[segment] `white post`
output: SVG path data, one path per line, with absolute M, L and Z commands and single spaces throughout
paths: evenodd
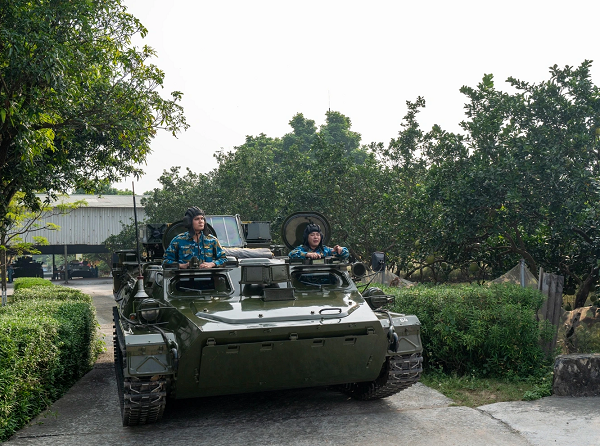
M 520 279 L 521 287 L 524 288 L 525 288 L 525 263 L 524 259 L 521 259 L 520 262 Z
M 68 284 L 68 277 L 69 273 L 68 266 L 68 260 L 67 253 L 68 249 L 66 243 L 64 246 L 64 265 L 65 279 L 64 283 L 67 284 Z

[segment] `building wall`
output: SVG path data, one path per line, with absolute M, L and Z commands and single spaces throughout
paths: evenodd
M 50 230 L 44 229 L 25 235 L 24 241 L 34 243 L 33 236 L 41 236 L 46 238 L 51 245 L 74 245 L 78 244 L 93 245 L 101 245 L 109 236 L 120 233 L 124 225 L 132 223 L 134 218 L 133 208 L 86 208 L 77 209 L 66 215 L 60 215 L 51 217 L 46 220 L 40 220 L 39 224 L 52 223 L 60 226 L 60 230 Z M 138 222 L 143 221 L 145 214 L 143 209 L 137 208 Z
M 124 225 L 132 223 L 134 218 L 133 198 L 125 196 L 111 196 L 99 197 L 80 195 L 73 195 L 67 198 L 71 202 L 84 199 L 88 202 L 87 206 L 80 207 L 64 215 L 55 215 L 48 218 L 38 220 L 37 224 L 43 227 L 47 221 L 60 226 L 60 230 L 52 230 L 44 229 L 26 234 L 23 238 L 26 242 L 35 243 L 32 236 L 41 236 L 46 238 L 50 245 L 101 245 L 109 236 L 120 233 Z M 138 223 L 145 219 L 144 209 L 140 204 L 140 197 L 136 197 L 136 203 Z

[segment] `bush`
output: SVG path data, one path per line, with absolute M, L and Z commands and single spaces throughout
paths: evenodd
M 36 286 L 15 291 L 13 304 L 0 308 L 0 441 L 4 441 L 46 407 L 61 396 L 82 376 L 91 369 L 100 351 L 95 313 L 90 297 L 78 291 L 62 287 Z
M 402 289 L 388 289 L 387 292 L 396 295 L 393 311 L 418 315 L 422 325 L 421 332 L 424 349 L 425 367 L 445 372 L 483 377 L 517 377 L 522 378 L 546 372 L 549 360 L 540 346 L 540 339 L 548 339 L 552 334 L 552 327 L 536 321 L 536 313 L 545 298 L 539 291 L 512 285 L 496 285 L 489 287 L 474 286 L 431 286 L 420 285 Z
M 51 287 L 55 285 L 50 281 L 42 278 L 24 277 L 22 278 L 16 278 L 14 281 L 14 290 L 15 292 L 20 289 L 35 287 Z
M 44 285 L 40 286 L 33 286 L 29 288 L 21 289 L 14 292 L 13 297 L 13 302 L 17 302 L 25 300 L 33 300 L 37 299 L 42 300 L 69 300 L 86 302 L 92 304 L 92 299 L 90 296 L 83 293 L 79 290 L 58 285 L 53 285 L 50 287 Z

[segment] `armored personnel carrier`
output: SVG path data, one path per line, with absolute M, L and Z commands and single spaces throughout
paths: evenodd
M 44 278 L 44 273 L 42 263 L 34 260 L 29 256 L 24 256 L 26 257 L 21 257 L 16 260 L 13 266 L 14 270 L 13 274 L 13 278 L 28 277 L 35 277 Z
M 170 225 L 150 225 L 144 244 L 148 256 L 141 262 L 134 251 L 120 251 L 113 256 L 115 344 L 115 364 L 123 425 L 135 425 L 155 422 L 161 419 L 168 397 L 178 399 L 306 387 L 325 386 L 343 392 L 356 399 L 367 400 L 390 396 L 417 382 L 422 370 L 422 350 L 419 321 L 416 316 L 393 313 L 381 308 L 393 299 L 374 287 L 361 294 L 352 277 L 364 274 L 365 266 L 330 259 L 293 261 L 285 257 L 275 257 L 267 247 L 249 248 L 244 235 L 244 226 L 238 216 L 206 216 L 207 226 L 219 239 L 229 259 L 221 268 L 162 269 L 162 252 L 176 234 L 187 231 L 181 221 Z M 301 243 L 304 229 L 308 223 L 318 223 L 323 230 L 325 244 L 330 236 L 329 224 L 321 214 L 304 212 L 291 215 L 284 223 L 282 233 L 285 244 L 291 249 Z
M 90 265 L 86 261 L 80 262 L 77 260 L 72 260 L 68 265 L 69 280 L 76 277 L 87 278 L 93 277 L 93 272 Z

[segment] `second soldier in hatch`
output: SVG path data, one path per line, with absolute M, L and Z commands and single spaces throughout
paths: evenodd
M 165 251 L 162 264 L 166 267 L 185 269 L 190 268 L 190 262 L 194 257 L 198 259 L 200 263 L 199 268 L 209 268 L 218 267 L 226 262 L 226 256 L 217 238 L 210 234 L 206 225 L 204 211 L 196 206 L 187 209 L 184 218 L 184 224 L 188 227 L 188 232 L 182 233 L 174 237 Z
M 303 236 L 303 244 L 297 247 L 289 253 L 289 258 L 301 258 L 318 259 L 331 256 L 344 260 L 349 259 L 349 252 L 347 248 L 336 245 L 332 248 L 323 245 L 323 234 L 319 225 L 310 222 L 305 228 Z

